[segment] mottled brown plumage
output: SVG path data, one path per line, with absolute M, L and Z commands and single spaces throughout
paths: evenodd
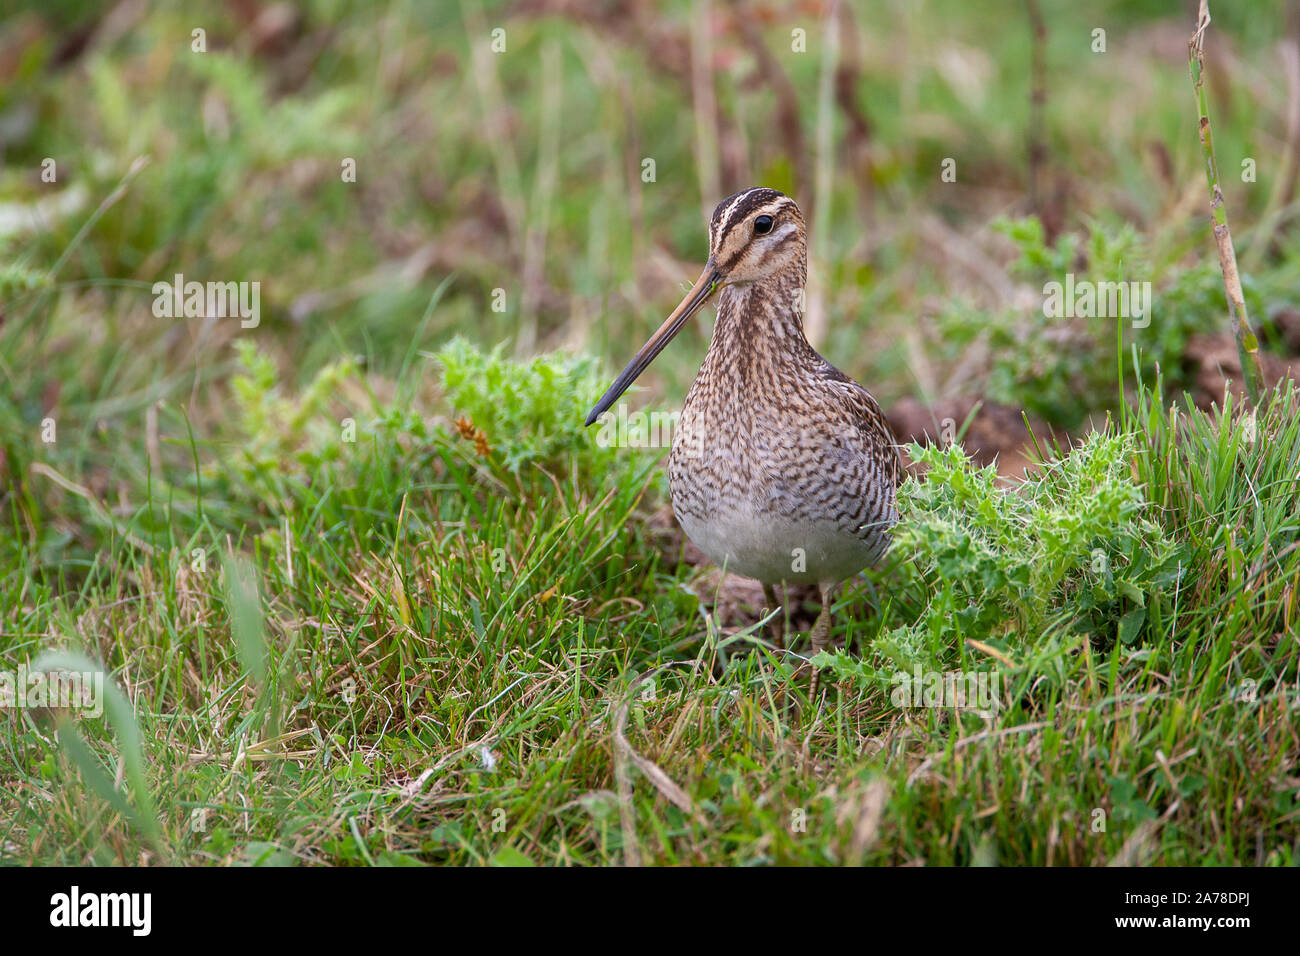
M 884 555 L 895 518 L 895 490 L 902 477 L 901 460 L 881 410 L 869 393 L 823 359 L 804 338 L 802 315 L 807 269 L 805 224 L 796 203 L 776 190 L 752 187 L 721 201 L 710 220 L 710 259 L 698 283 L 593 409 L 588 424 L 610 406 L 715 289 L 720 288 L 718 315 L 709 349 L 683 407 L 668 464 L 673 509 L 684 530 L 707 556 L 730 571 L 762 581 L 767 586 L 784 583 L 816 583 L 821 589 L 824 608 L 811 634 L 814 654 L 828 645 L 832 589 Z

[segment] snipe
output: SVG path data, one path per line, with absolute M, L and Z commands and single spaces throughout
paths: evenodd
M 686 533 L 707 556 L 726 570 L 761 581 L 770 606 L 777 607 L 774 584 L 818 584 L 823 607 L 810 635 L 813 655 L 830 644 L 832 594 L 837 586 L 884 555 L 895 518 L 895 491 L 902 473 L 900 456 L 878 404 L 867 391 L 823 359 L 805 339 L 802 318 L 807 266 L 805 223 L 797 204 L 787 196 L 770 188 L 749 188 L 723 200 L 711 214 L 709 258 L 699 280 L 608 389 L 586 419 L 589 426 L 610 407 L 718 289 L 717 320 L 704 362 L 688 393 L 671 448 L 669 472 L 673 511 Z

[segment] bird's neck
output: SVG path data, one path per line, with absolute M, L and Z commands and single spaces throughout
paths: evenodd
M 756 282 L 724 286 L 719 294 L 717 317 L 708 356 L 717 362 L 725 362 L 742 354 L 768 356 L 774 360 L 790 359 L 811 351 L 804 334 L 802 321 L 805 307 L 806 266 L 799 266 Z

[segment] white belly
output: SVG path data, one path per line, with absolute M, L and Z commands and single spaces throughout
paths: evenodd
M 778 582 L 816 584 L 835 583 L 848 579 L 877 560 L 880 556 L 868 543 L 828 522 L 796 522 L 773 515 L 759 515 L 743 507 L 700 519 L 678 511 L 678 519 L 687 535 L 711 560 L 729 572 L 773 584 Z

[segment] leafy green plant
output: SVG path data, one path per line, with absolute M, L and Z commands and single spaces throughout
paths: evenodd
M 911 559 L 899 568 L 920 612 L 892 613 L 862 661 L 836 658 L 837 672 L 867 678 L 912 666 L 939 667 L 952 662 L 965 643 L 975 640 L 1017 657 L 1041 643 L 1082 631 L 1103 647 L 1117 639 L 1129 645 L 1141 636 L 1152 604 L 1163 602 L 1166 589 L 1180 578 L 1179 547 L 1151 520 L 1145 495 L 1130 474 L 1131 440 L 1114 429 L 1090 434 L 1068 454 L 1045 465 L 1038 476 L 1011 490 L 1001 484 L 993 467 L 975 467 L 960 446 L 911 448 L 912 457 L 928 469 L 924 478 L 910 478 L 899 494 L 900 519 L 894 531 L 894 552 Z
M 238 340 L 236 344 L 239 367 L 230 381 L 236 410 L 240 452 L 239 460 L 248 481 L 255 481 L 257 476 L 294 467 L 302 467 L 337 458 L 341 448 L 339 423 L 325 415 L 329 403 L 344 386 L 356 386 L 357 368 L 352 359 L 344 357 L 321 368 L 300 395 L 288 399 L 280 391 L 275 363 L 249 340 Z
M 503 358 L 501 347 L 485 353 L 463 338 L 456 337 L 435 355 L 443 369 L 443 385 L 449 405 L 483 438 L 508 471 L 517 475 L 528 466 L 569 468 L 575 461 L 584 473 L 596 476 L 617 457 L 616 449 L 596 442 L 596 430 L 584 427 L 586 413 L 603 386 L 595 359 L 561 354 L 539 356 L 523 363 Z

